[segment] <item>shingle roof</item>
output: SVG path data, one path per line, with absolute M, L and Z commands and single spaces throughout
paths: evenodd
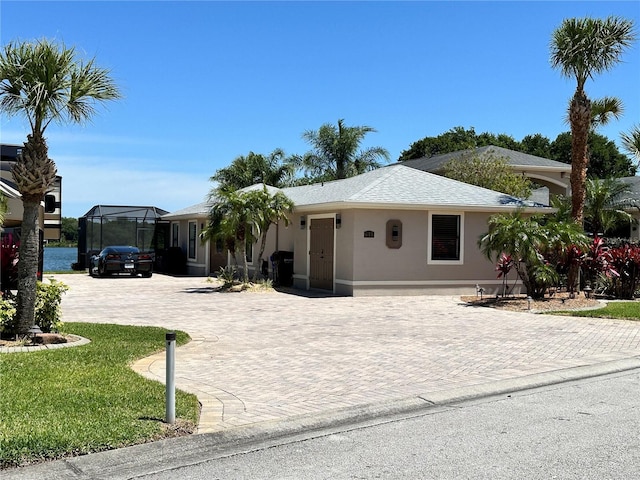
M 213 201 L 209 200 L 169 213 L 162 216 L 163 219 L 168 220 L 177 220 L 183 218 L 199 218 L 205 216 L 207 216 L 211 208 Z
M 399 163 L 407 166 L 421 170 L 431 172 L 436 172 L 447 162 L 454 159 L 467 159 L 476 156 L 480 158 L 486 157 L 490 155 L 506 158 L 508 163 L 513 167 L 543 167 L 556 170 L 571 171 L 571 165 L 564 163 L 496 146 L 486 146 L 473 149 L 458 151 L 431 157 L 426 157 L 404 161 Z
M 517 207 L 548 208 L 543 205 L 520 199 L 498 192 L 475 186 L 398 164 L 394 164 L 346 179 L 308 185 L 278 189 L 274 187 L 267 187 L 271 194 L 280 190 L 293 201 L 296 209 L 303 210 L 330 208 L 440 208 L 466 210 L 510 210 Z M 172 219 L 200 217 L 207 214 L 212 203 L 208 201 L 163 216 L 164 219 Z M 261 184 L 243 190 L 262 188 Z
M 625 183 L 629 186 L 629 191 L 624 194 L 622 201 L 631 207 L 635 208 L 640 207 L 640 177 L 635 176 L 631 177 L 625 177 L 618 179 Z
M 437 175 L 396 164 L 371 171 L 364 174 L 342 180 L 323 183 L 282 189 L 298 208 L 331 204 L 340 204 L 352 206 L 437 207 L 457 207 L 498 208 L 522 206 L 542 206 L 515 198 L 505 194 L 460 182 Z

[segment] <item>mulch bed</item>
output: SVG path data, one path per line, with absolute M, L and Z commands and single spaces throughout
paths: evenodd
M 489 297 L 485 295 L 482 299 L 478 296 L 462 296 L 461 300 L 472 305 L 488 307 L 512 311 L 540 311 L 563 310 L 570 310 L 596 307 L 602 304 L 597 299 L 589 298 L 585 298 L 584 294 L 576 294 L 574 298 L 570 298 L 569 293 L 564 292 L 557 293 L 552 296 L 536 300 L 527 300 L 526 295 L 521 295 L 501 297 Z

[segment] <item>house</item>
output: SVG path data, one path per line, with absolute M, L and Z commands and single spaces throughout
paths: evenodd
M 183 252 L 186 259 L 186 271 L 187 275 L 206 276 L 215 273 L 222 267 L 228 265 L 228 256 L 221 243 L 210 242 L 200 243 L 199 236 L 207 224 L 211 207 L 211 202 L 203 202 L 162 216 L 162 220 L 170 223 L 168 247 L 174 249 L 180 248 Z
M 5 227 L 11 228 L 15 228 L 20 226 L 22 222 L 22 201 L 13 178 L 12 169 L 21 150 L 22 146 L 1 144 L 0 183 L 3 192 L 9 201 L 9 208 L 5 222 Z M 62 177 L 57 175 L 54 183 L 45 196 L 45 200 L 40 213 L 41 228 L 43 232 L 43 238 L 45 241 L 50 240 L 59 241 L 61 237 L 62 221 L 62 213 L 61 209 L 62 195 Z
M 280 189 L 296 204 L 287 227 L 283 221 L 270 228 L 265 256 L 277 251 L 291 252 L 293 259 L 293 286 L 302 290 L 319 289 L 341 295 L 434 294 L 474 294 L 478 284 L 488 293 L 498 292 L 502 281 L 497 278 L 494 265 L 481 254 L 477 244 L 478 238 L 486 231 L 488 218 L 494 213 L 509 213 L 520 207 L 526 213 L 550 213 L 550 208 L 493 191 L 463 183 L 400 164 L 395 164 L 342 180 Z M 210 205 L 206 202 L 162 217 L 171 222 L 174 244 L 187 246 L 188 273 L 208 275 L 215 272 L 219 259 L 226 260 L 221 247 L 198 243 L 198 234 L 205 226 Z M 260 267 L 255 247 L 248 255 L 251 270 Z
M 556 161 L 496 146 L 485 146 L 467 150 L 458 151 L 440 155 L 403 161 L 401 164 L 424 171 L 441 174 L 443 167 L 450 160 L 478 158 L 482 159 L 493 158 L 503 158 L 516 174 L 520 174 L 527 177 L 535 184 L 547 190 L 550 195 L 559 195 L 570 196 L 570 181 L 571 165 Z

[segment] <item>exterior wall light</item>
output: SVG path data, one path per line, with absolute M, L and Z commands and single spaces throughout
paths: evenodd
M 336 226 L 337 229 L 341 228 L 341 214 L 336 214 L 335 220 Z

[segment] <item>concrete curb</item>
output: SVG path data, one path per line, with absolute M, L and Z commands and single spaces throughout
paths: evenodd
M 139 445 L 20 468 L 1 471 L 3 480 L 46 478 L 50 480 L 87 479 L 123 480 L 174 469 L 269 446 L 327 435 L 333 431 L 360 428 L 398 419 L 446 409 L 455 404 L 574 381 L 640 369 L 640 356 L 626 359 L 606 362 L 600 364 L 577 367 L 454 389 L 427 393 L 414 397 L 393 401 L 331 411 L 318 415 L 305 415 L 212 433 L 200 434 Z
M 6 347 L 0 346 L 0 354 L 33 352 L 66 348 L 77 347 L 92 343 L 89 339 L 76 335 L 69 335 L 76 339 L 73 341 L 64 343 L 36 345 L 29 345 L 14 347 Z

